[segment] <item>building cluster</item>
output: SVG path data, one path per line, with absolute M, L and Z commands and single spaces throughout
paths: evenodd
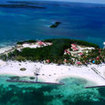
M 16 49 L 20 51 L 21 49 L 26 48 L 38 48 L 52 45 L 52 43 L 40 41 L 35 41 L 37 42 L 32 43 L 34 42 L 30 43 L 26 42 L 22 44 L 17 44 Z

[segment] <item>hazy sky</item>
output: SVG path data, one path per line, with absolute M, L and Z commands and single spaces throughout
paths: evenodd
M 64 1 L 77 2 L 84 2 L 87 3 L 85 2 L 90 3 L 100 3 L 105 4 L 105 0 L 46 0 L 49 1 Z
M 4 1 L 64 1 L 77 2 L 82 2 L 85 3 L 83 2 L 88 3 L 98 3 L 105 4 L 105 0 L 0 0 L 0 3 Z

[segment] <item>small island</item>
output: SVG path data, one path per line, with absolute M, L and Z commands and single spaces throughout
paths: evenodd
M 46 7 L 40 6 L 38 5 L 25 2 L 21 2 L 17 3 L 19 2 L 13 2 L 15 3 L 10 2 L 9 4 L 0 4 L 0 8 L 24 8 L 37 9 L 46 9 Z
M 62 23 L 60 22 L 56 22 L 49 27 L 51 28 L 56 28 Z
M 30 78 L 34 78 L 35 74 L 39 74 L 38 75 L 38 79 L 43 81 L 46 82 L 58 83 L 61 79 L 69 77 L 80 77 L 94 82 L 98 85 L 105 85 L 105 69 L 104 71 L 105 63 L 105 49 L 101 48 L 96 44 L 84 41 L 79 40 L 65 39 L 48 39 L 44 40 L 31 40 L 19 42 L 17 42 L 16 46 L 15 46 L 10 49 L 5 51 L 1 54 L 0 55 L 0 75 L 5 74 L 19 76 L 27 76 Z

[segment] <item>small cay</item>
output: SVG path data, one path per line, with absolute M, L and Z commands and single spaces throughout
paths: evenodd
M 10 3 L 12 4 L 8 3 L 10 4 L 0 4 L 0 8 L 26 8 L 39 9 L 46 9 L 46 7 L 35 5 L 37 4 L 33 4 L 23 3 Z
M 62 23 L 60 22 L 56 22 L 49 27 L 51 28 L 56 28 Z

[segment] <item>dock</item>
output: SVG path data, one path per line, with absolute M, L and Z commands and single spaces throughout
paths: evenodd
M 97 86 L 87 86 L 84 88 L 101 88 L 99 87 L 104 88 L 105 88 L 105 85 L 101 85 Z
M 26 83 L 38 84 L 42 84 L 55 85 L 64 85 L 64 83 L 60 82 L 59 83 L 47 82 L 40 82 L 32 81 L 20 80 L 9 80 L 8 78 L 7 82 L 13 82 Z
M 101 74 L 96 68 L 92 67 L 91 69 L 104 80 L 105 80 L 105 79 Z M 84 88 L 101 88 L 99 87 L 104 88 L 105 88 L 105 85 L 99 85 L 95 86 L 87 86 Z
M 97 74 L 104 80 L 105 80 L 105 79 L 101 74 L 96 68 L 92 67 L 91 69 Z

